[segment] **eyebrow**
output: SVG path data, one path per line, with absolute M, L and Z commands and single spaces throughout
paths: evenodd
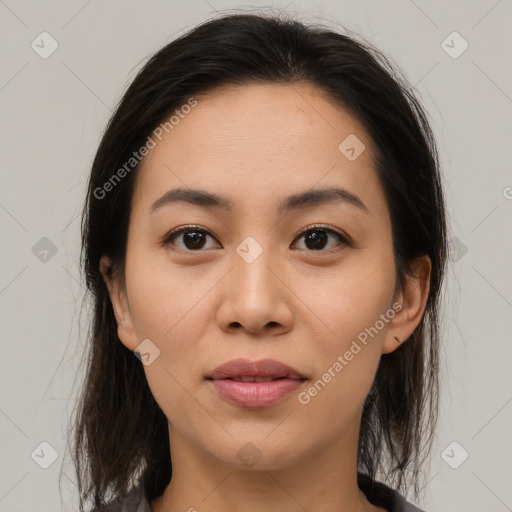
M 358 208 L 366 213 L 370 213 L 368 208 L 358 196 L 340 187 L 332 187 L 320 189 L 310 190 L 288 196 L 279 203 L 276 211 L 281 214 L 297 209 L 326 203 L 341 202 L 354 206 Z M 178 202 L 184 202 L 201 207 L 216 207 L 232 213 L 233 207 L 233 202 L 228 198 L 212 193 L 203 190 L 178 188 L 170 190 L 152 204 L 150 208 L 150 214 L 163 207 Z

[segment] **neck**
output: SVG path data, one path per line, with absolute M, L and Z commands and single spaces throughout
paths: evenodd
M 152 512 L 173 512 L 181 510 L 204 512 L 233 512 L 242 510 L 246 512 L 302 512 L 306 510 L 310 512 L 387 512 L 369 503 L 357 484 L 357 452 L 360 416 L 349 427 L 344 433 L 333 442 L 314 447 L 314 453 L 280 456 L 269 441 L 270 437 L 265 438 L 265 447 L 260 459 L 251 467 L 241 468 L 238 459 L 231 461 L 228 452 L 216 456 L 190 443 L 186 437 L 169 426 L 169 433 L 172 456 L 172 479 L 162 495 L 151 502 Z M 278 454 L 265 460 L 264 452 Z M 263 447 L 264 440 L 253 443 Z M 242 446 L 248 442 L 244 439 Z

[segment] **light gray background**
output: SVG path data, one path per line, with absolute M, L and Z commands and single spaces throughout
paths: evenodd
M 0 192 L 1 251 L 0 290 L 2 359 L 1 364 L 0 429 L 1 435 L 0 512 L 78 510 L 73 471 L 66 448 L 66 430 L 74 404 L 88 314 L 82 315 L 82 332 L 78 331 L 82 287 L 79 272 L 80 215 L 89 167 L 111 110 L 144 60 L 166 43 L 217 11 L 270 6 L 264 2 L 244 5 L 226 0 L 192 0 L 186 4 L 175 2 L 98 1 L 38 2 L 0 0 L 1 67 L 0 72 L 1 187 Z M 442 354 L 442 408 L 425 497 L 419 505 L 428 511 L 512 511 L 512 454 L 511 317 L 512 300 L 510 211 L 512 207 L 511 144 L 511 0 L 450 2 L 418 0 L 372 1 L 291 1 L 285 9 L 303 19 L 339 23 L 369 39 L 403 69 L 429 112 L 440 147 L 451 226 L 452 250 L 445 299 L 445 324 Z M 40 57 L 30 46 L 43 30 L 49 32 L 60 46 L 47 60 Z M 470 44 L 458 59 L 447 55 L 441 43 L 455 30 Z M 57 254 L 38 252 L 36 244 L 43 237 L 51 239 Z M 51 449 L 41 443 L 47 442 L 58 452 L 58 459 L 46 470 L 38 464 L 50 461 Z M 459 461 L 464 449 L 470 457 L 456 470 L 444 460 Z M 453 442 L 457 442 L 454 451 L 443 452 Z M 286 7 L 286 2 L 273 4 L 275 9 Z M 457 50 L 461 41 L 447 42 Z

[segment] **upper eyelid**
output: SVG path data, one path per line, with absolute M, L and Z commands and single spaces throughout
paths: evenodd
M 348 235 L 347 235 L 328 225 L 318 224 L 313 224 L 308 226 L 307 226 L 300 230 L 295 236 L 295 237 L 300 236 L 307 232 L 311 230 L 318 229 L 322 229 L 326 231 L 329 231 L 343 238 L 347 238 L 348 240 Z

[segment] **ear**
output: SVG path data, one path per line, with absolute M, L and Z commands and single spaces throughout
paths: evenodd
M 108 257 L 104 255 L 100 260 L 100 271 L 108 289 L 117 324 L 118 337 L 126 347 L 133 351 L 139 345 L 129 303 L 124 285 L 120 276 L 114 276 L 111 263 Z
M 399 292 L 395 298 L 395 302 L 402 304 L 402 308 L 396 314 L 390 322 L 383 345 L 382 350 L 383 354 L 391 353 L 403 344 L 419 324 L 423 316 L 430 289 L 430 284 L 431 262 L 427 254 L 416 259 L 412 264 L 413 270 L 413 275 L 407 276 L 404 290 Z

